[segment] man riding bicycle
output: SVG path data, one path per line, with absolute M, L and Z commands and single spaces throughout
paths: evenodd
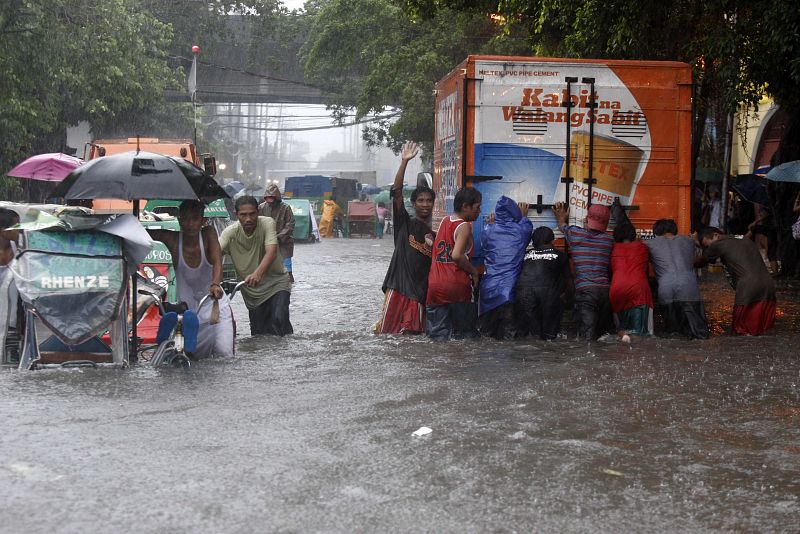
M 220 286 L 222 279 L 222 256 L 216 231 L 212 226 L 204 226 L 204 205 L 196 200 L 188 200 L 181 203 L 178 214 L 180 232 L 164 230 L 148 230 L 152 238 L 163 242 L 171 253 L 176 276 L 178 302 L 185 302 L 188 308 L 183 317 L 183 332 L 185 339 L 185 351 L 195 358 L 218 357 L 232 357 L 234 353 L 235 324 L 228 297 Z M 177 321 L 177 313 L 167 313 L 160 322 L 156 342 L 160 343 L 168 338 Z M 212 311 L 218 305 L 218 321 L 211 325 Z M 200 302 L 208 294 L 211 298 L 198 310 Z

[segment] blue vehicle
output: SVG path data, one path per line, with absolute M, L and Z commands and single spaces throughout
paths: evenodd
M 286 178 L 283 199 L 306 199 L 316 206 L 316 215 L 321 216 L 324 200 L 335 200 L 342 210 L 346 212 L 348 202 L 359 198 L 358 182 L 353 179 L 331 177 L 320 175 L 305 175 Z

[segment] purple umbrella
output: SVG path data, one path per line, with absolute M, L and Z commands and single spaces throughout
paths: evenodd
M 81 159 L 62 153 L 48 153 L 33 156 L 18 164 L 7 173 L 8 176 L 42 181 L 55 182 L 60 182 L 71 172 L 83 163 Z

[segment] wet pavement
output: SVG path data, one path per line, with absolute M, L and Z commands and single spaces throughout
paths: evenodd
M 376 337 L 370 332 L 381 305 L 380 287 L 392 250 L 391 241 L 353 239 L 297 246 L 291 313 L 296 335 L 285 338 L 250 338 L 246 311 L 239 300 L 235 309 L 239 323 L 238 357 L 229 361 L 203 361 L 187 371 L 138 366 L 128 370 L 0 370 L 0 532 L 380 532 L 798 532 L 800 528 L 800 364 L 796 340 L 800 322 L 800 282 L 781 282 L 776 331 L 762 338 L 735 338 L 722 333 L 729 325 L 733 294 L 721 275 L 705 275 L 703 288 L 715 337 L 707 341 L 635 338 L 633 344 L 486 340 L 435 345 L 417 337 Z M 422 425 L 434 429 L 427 437 L 411 436 Z

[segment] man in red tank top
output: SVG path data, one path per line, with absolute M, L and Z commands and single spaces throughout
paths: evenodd
M 475 188 L 468 187 L 460 189 L 454 199 L 454 208 L 455 214 L 444 218 L 435 237 L 432 252 L 432 262 L 428 280 L 428 287 L 426 313 L 426 334 L 434 340 L 447 340 L 451 338 L 477 337 L 476 323 L 477 317 L 476 303 L 473 302 L 473 287 L 478 287 L 479 279 L 479 270 L 471 264 L 469 256 L 473 247 L 472 221 L 476 220 L 480 214 L 481 194 Z

